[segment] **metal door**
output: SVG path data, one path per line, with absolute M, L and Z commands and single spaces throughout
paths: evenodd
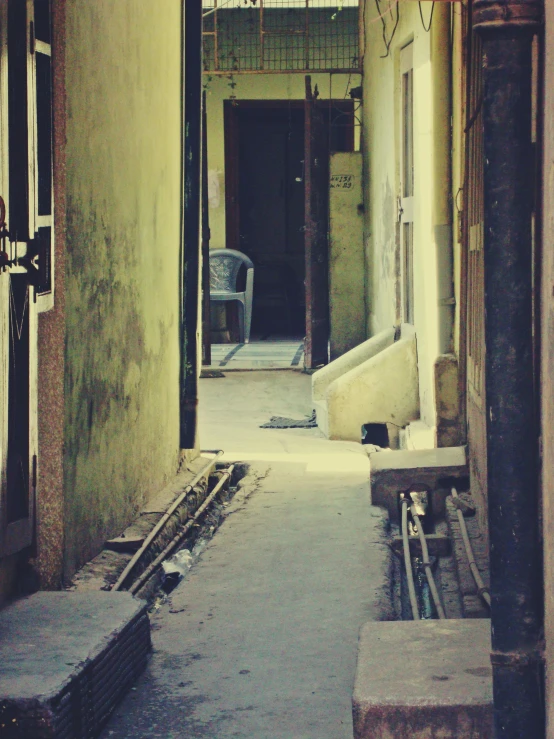
M 328 210 L 329 188 L 329 147 L 327 122 L 324 111 L 317 106 L 317 88 L 312 92 L 310 76 L 306 76 L 305 121 L 304 181 L 305 185 L 305 284 L 306 310 L 305 368 L 314 368 L 327 363 L 329 358 L 329 299 L 328 276 Z
M 52 252 L 53 230 L 52 184 L 51 55 L 49 0 L 0 0 L 0 333 L 0 554 L 8 555 L 33 544 L 37 480 L 37 334 L 38 312 L 53 307 L 53 275 Z

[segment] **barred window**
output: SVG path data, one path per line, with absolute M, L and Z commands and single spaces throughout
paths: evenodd
M 360 21 L 359 0 L 345 0 L 339 3 L 326 0 L 205 0 L 203 10 L 204 71 L 211 74 L 248 73 L 333 72 L 359 72 L 361 63 L 359 48 Z

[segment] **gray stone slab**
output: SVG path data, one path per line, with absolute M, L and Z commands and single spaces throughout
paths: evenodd
M 432 493 L 432 501 L 434 514 L 440 517 L 444 516 L 445 497 L 450 493 L 448 487 L 442 484 L 449 479 L 467 479 L 468 471 L 465 447 L 451 447 L 421 450 L 402 450 L 387 452 L 377 452 L 370 455 L 371 472 L 370 476 L 372 504 L 386 507 L 392 521 L 397 522 L 399 517 L 398 502 L 398 493 L 407 489 L 412 484 L 425 485 Z
M 486 619 L 456 620 L 367 623 L 363 626 L 360 635 L 357 670 L 353 698 L 354 739 L 427 739 L 434 736 L 444 739 L 493 739 L 492 672 L 490 662 L 490 621 Z
M 12 739 L 40 739 L 88 736 L 97 732 L 126 690 L 143 668 L 150 645 L 150 635 L 145 603 L 126 593 L 96 592 L 41 592 L 15 602 L 0 612 L 0 736 Z

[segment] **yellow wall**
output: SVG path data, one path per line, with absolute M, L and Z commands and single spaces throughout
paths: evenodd
M 67 174 L 67 238 L 65 388 L 65 454 L 66 538 L 65 576 L 97 552 L 104 539 L 119 532 L 148 496 L 160 488 L 178 465 L 179 261 L 181 203 L 181 4 L 177 1 L 158 3 L 153 17 L 151 5 L 141 0 L 67 0 L 66 14 Z
M 367 280 L 368 331 L 373 335 L 401 320 L 398 289 L 400 262 L 397 200 L 400 194 L 400 50 L 413 39 L 414 88 L 414 302 L 418 357 L 421 415 L 423 421 L 431 430 L 436 426 L 434 361 L 444 348 L 441 338 L 441 319 L 439 315 L 439 301 L 441 286 L 439 271 L 443 269 L 438 249 L 445 246 L 439 242 L 450 229 L 439 206 L 440 194 L 437 179 L 441 163 L 435 161 L 437 122 L 433 107 L 438 95 L 433 88 L 433 74 L 440 74 L 444 79 L 444 88 L 448 90 L 448 69 L 433 61 L 431 35 L 423 29 L 417 2 L 399 4 L 400 19 L 386 59 L 383 38 L 383 29 L 374 4 L 367 1 L 365 16 L 365 41 L 363 123 L 365 194 L 365 240 Z M 435 3 L 432 29 L 442 28 L 450 10 L 441 3 Z M 422 2 L 422 11 L 427 24 L 431 12 L 432 2 Z M 387 40 L 391 37 L 395 20 L 387 16 Z M 449 118 L 442 123 L 449 131 Z
M 361 206 L 363 202 L 362 177 L 362 152 L 339 152 L 331 155 L 330 168 L 331 184 L 329 202 L 329 302 L 330 324 L 330 356 L 332 361 L 364 341 L 366 337 L 365 314 L 365 284 L 363 242 L 363 214 Z M 351 177 L 348 182 L 344 182 L 344 175 Z
M 217 182 L 218 198 L 218 205 L 214 208 L 214 199 L 210 205 L 210 212 L 211 248 L 222 248 L 226 247 L 225 238 L 225 178 L 223 101 L 234 96 L 238 99 L 257 100 L 302 100 L 305 96 L 305 74 L 237 74 L 231 77 L 211 75 L 204 75 L 204 83 L 207 93 L 208 165 L 211 180 Z M 336 74 L 331 77 L 327 74 L 312 74 L 312 88 L 317 84 L 321 99 L 337 98 L 344 99 L 349 79 L 349 74 Z M 348 88 L 360 85 L 360 77 L 352 74 Z

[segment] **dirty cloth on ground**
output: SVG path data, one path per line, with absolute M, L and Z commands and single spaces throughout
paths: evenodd
M 311 415 L 306 417 L 303 419 L 296 419 L 279 416 L 272 416 L 269 422 L 260 425 L 260 428 L 267 429 L 307 428 L 316 428 L 317 426 L 316 414 L 314 410 Z

